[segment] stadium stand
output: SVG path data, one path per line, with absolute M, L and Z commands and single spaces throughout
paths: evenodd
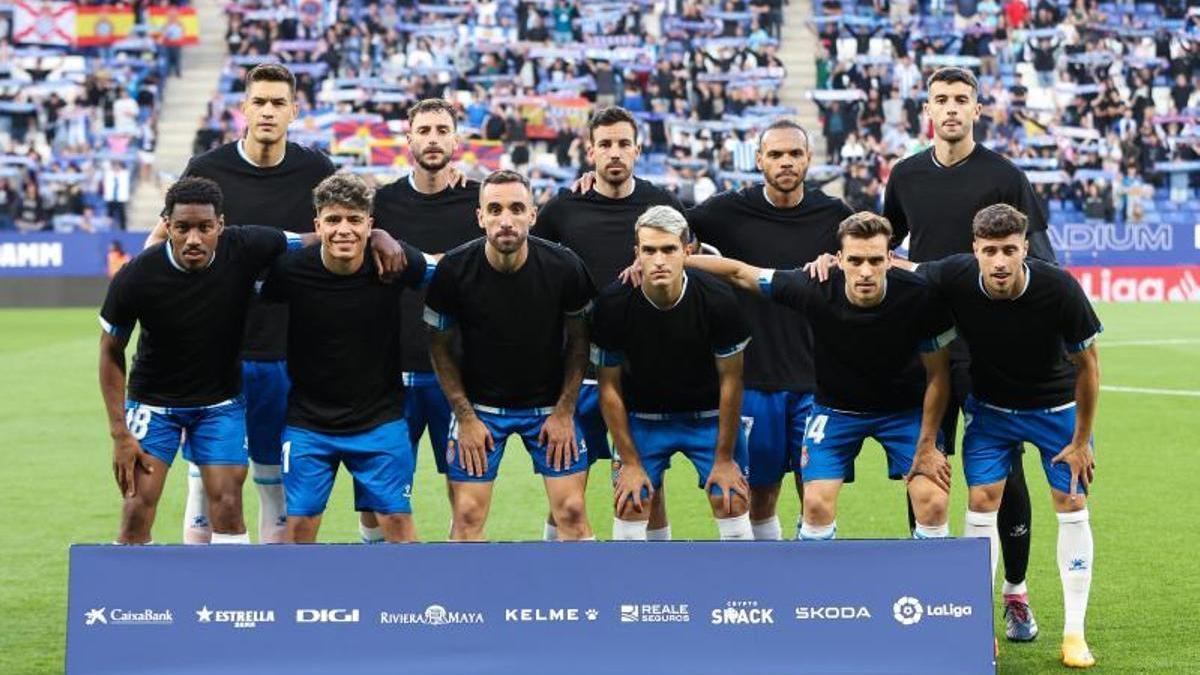
M 45 26 L 22 29 L 17 13 L 34 9 L 6 4 L 0 10 L 0 156 L 0 230 L 102 231 L 126 228 L 126 206 L 137 181 L 152 178 L 157 124 L 164 87 L 170 74 L 179 75 L 180 46 L 169 45 L 150 29 L 150 6 L 168 4 L 139 1 L 115 7 L 110 3 L 80 3 L 70 7 L 76 22 L 58 33 L 50 32 L 38 40 L 25 33 Z M 127 26 L 128 36 L 115 40 L 88 34 L 84 17 L 104 15 L 108 26 Z
M 1023 2 L 921 0 L 917 2 L 823 2 L 816 4 L 813 22 L 819 36 L 817 90 L 810 94 L 819 107 L 830 161 L 846 171 L 845 197 L 853 208 L 880 210 L 884 185 L 894 162 L 928 145 L 930 134 L 921 117 L 925 79 L 937 66 L 956 65 L 972 68 L 980 77 L 984 115 L 975 130 L 976 139 L 1007 155 L 1028 174 L 1055 224 L 1101 221 L 1174 222 L 1194 218 L 1197 208 L 1197 101 L 1194 84 L 1198 66 L 1196 38 L 1200 38 L 1200 3 L 1179 0 L 1155 3 Z

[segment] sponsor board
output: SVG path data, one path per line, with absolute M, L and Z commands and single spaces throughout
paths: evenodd
M 421 612 L 397 612 L 379 611 L 379 621 L 380 625 L 419 626 L 426 626 L 435 627 L 464 624 L 470 625 L 485 624 L 483 612 L 471 611 L 455 611 L 449 610 L 442 605 L 432 604 L 427 607 Z
M 1069 271 L 1079 282 L 1088 298 L 1093 301 L 1118 302 L 1200 302 L 1200 265 L 1183 265 L 1158 267 L 1068 267 Z
M 864 605 L 803 605 L 794 607 L 794 618 L 799 621 L 853 621 L 868 620 L 872 618 L 871 611 Z
M 724 607 L 713 609 L 710 614 L 710 623 L 714 625 L 763 625 L 774 624 L 774 608 L 761 606 L 758 600 L 738 600 L 727 602 Z
M 586 621 L 597 621 L 599 614 L 598 610 L 593 608 L 583 609 L 573 607 L 567 608 L 542 608 L 506 608 L 504 612 L 505 622 L 526 623 L 554 623 Z
M 295 623 L 358 623 L 360 619 L 360 609 L 297 609 L 295 613 Z
M 961 619 L 971 617 L 973 612 L 971 605 L 951 603 L 928 604 L 913 596 L 902 596 L 895 601 L 892 608 L 894 620 L 903 626 L 913 626 L 925 621 L 943 619 Z
M 690 623 L 690 612 L 688 604 L 621 604 L 619 608 L 620 623 Z
M 231 624 L 234 628 L 243 629 L 250 629 L 257 628 L 259 624 L 276 622 L 274 610 L 214 610 L 205 605 L 200 609 L 195 611 L 198 623 L 211 624 Z

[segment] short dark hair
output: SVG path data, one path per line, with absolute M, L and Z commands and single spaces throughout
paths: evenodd
M 192 176 L 179 179 L 167 190 L 162 216 L 170 217 L 176 204 L 191 204 L 196 205 L 211 204 L 217 216 L 221 216 L 223 212 L 223 194 L 218 184 L 212 180 L 201 177 Z
M 428 98 L 420 101 L 409 108 L 407 116 L 410 128 L 415 121 L 416 116 L 422 113 L 441 112 L 448 114 L 455 129 L 457 129 L 457 112 L 453 105 L 448 101 L 442 98 Z
M 810 139 L 807 130 L 798 122 L 793 119 L 785 117 L 781 117 L 776 119 L 761 131 L 757 139 L 759 148 L 761 148 L 763 139 L 768 132 L 781 129 L 790 129 L 799 131 L 804 138 L 806 147 L 811 149 Z
M 254 66 L 245 76 L 245 88 L 247 93 L 254 82 L 284 82 L 288 84 L 291 98 L 295 99 L 296 85 L 296 78 L 289 69 L 278 63 L 265 63 Z
M 374 191 L 360 176 L 342 171 L 339 171 L 327 177 L 319 183 L 313 191 L 313 198 L 315 210 L 319 213 L 323 209 L 329 206 L 339 205 L 360 211 L 371 212 L 373 203 Z
M 988 206 L 977 212 L 972 221 L 972 230 L 974 238 L 985 239 L 1002 239 L 1015 234 L 1025 235 L 1028 227 L 1028 219 L 1026 215 L 1010 205 L 1001 203 Z
M 588 121 L 588 141 L 592 142 L 594 138 L 594 130 L 599 127 L 610 126 L 621 123 L 627 123 L 632 126 L 634 134 L 634 143 L 638 141 L 639 129 L 635 117 L 626 109 L 619 106 L 606 106 L 597 109 Z
M 893 230 L 889 222 L 885 217 L 869 211 L 859 211 L 846 218 L 839 223 L 837 234 L 839 245 L 845 237 L 852 237 L 858 239 L 869 239 L 883 234 L 890 240 L 893 234 Z
M 520 183 L 532 194 L 531 184 L 525 176 L 518 172 L 510 170 L 497 170 L 486 176 L 480 185 L 480 196 L 488 185 L 494 185 L 514 183 Z
M 965 68 L 954 66 L 948 66 L 937 69 L 929 78 L 927 84 L 927 90 L 932 88 L 932 86 L 935 82 L 956 83 L 964 83 L 970 86 L 977 95 L 979 91 L 979 83 L 973 72 Z

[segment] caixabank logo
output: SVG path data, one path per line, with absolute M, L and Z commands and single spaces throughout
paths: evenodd
M 761 606 L 757 600 L 729 600 L 724 607 L 713 609 L 710 615 L 710 623 L 714 625 L 730 626 L 767 625 L 775 623 L 774 608 Z
M 84 615 L 85 626 L 100 626 L 157 625 L 162 626 L 174 624 L 174 617 L 171 610 L 138 609 L 134 610 L 119 608 L 109 609 L 105 607 L 88 609 Z
M 972 607 L 968 605 L 952 603 L 928 604 L 913 596 L 902 596 L 896 600 L 892 607 L 894 619 L 900 624 L 906 626 L 913 626 L 925 621 L 947 619 L 960 619 L 972 616 Z

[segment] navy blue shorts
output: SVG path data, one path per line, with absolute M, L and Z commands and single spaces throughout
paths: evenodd
M 613 457 L 608 437 L 608 430 L 602 415 L 599 397 L 599 388 L 597 382 L 585 380 L 581 386 L 576 409 L 576 417 L 578 425 L 582 429 L 588 448 L 589 465 L 599 459 L 612 459 Z
M 438 474 L 447 474 L 446 456 L 448 431 L 451 414 L 450 406 L 433 373 L 405 372 L 402 377 L 405 388 L 405 416 L 408 426 L 409 439 L 415 455 L 418 453 L 419 441 L 424 432 L 428 431 Z
M 786 473 L 799 470 L 799 465 L 792 460 L 799 457 L 804 434 L 805 424 L 813 403 L 812 394 L 787 391 L 764 391 L 748 389 L 743 393 L 742 416 L 749 429 L 749 461 L 750 465 L 749 484 L 753 486 L 778 485 Z
M 246 361 L 242 363 L 243 381 L 243 395 L 246 405 L 246 438 L 249 456 L 256 464 L 277 465 L 281 464 L 281 452 L 282 436 L 285 424 L 290 380 L 287 372 L 286 361 Z

